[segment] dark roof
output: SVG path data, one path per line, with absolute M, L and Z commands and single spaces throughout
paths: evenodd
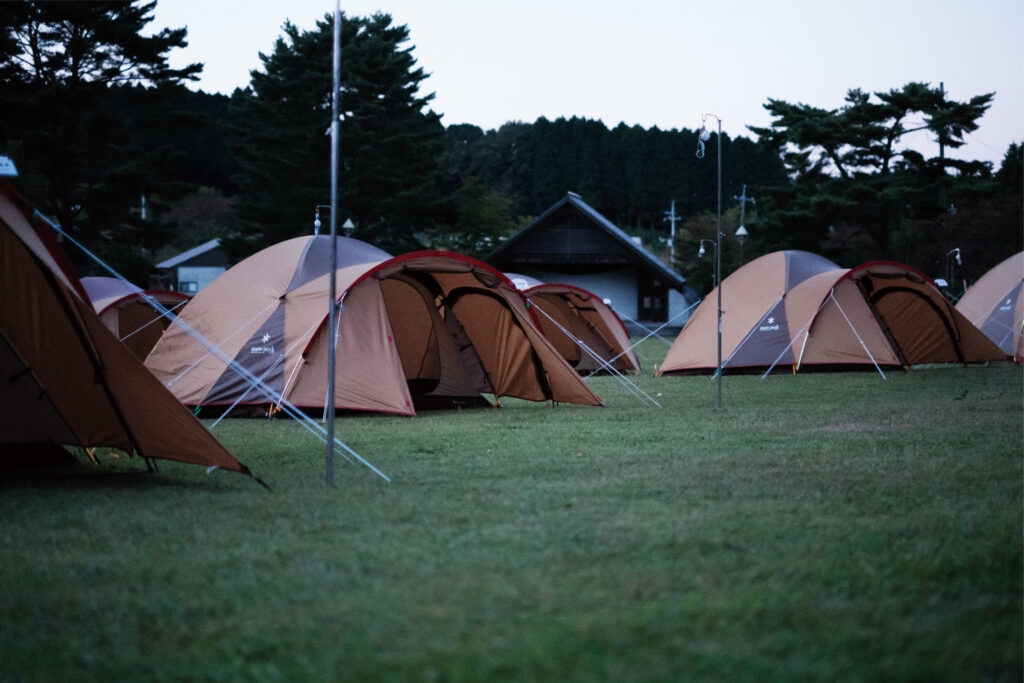
M 682 289 L 685 285 L 686 279 L 667 266 L 652 253 L 638 244 L 626 233 L 589 205 L 577 193 L 570 192 L 533 221 L 487 256 L 484 260 L 500 268 L 532 262 L 539 263 L 555 264 L 560 256 L 577 263 L 612 263 L 612 259 L 631 262 L 664 278 L 671 287 Z M 530 258 L 528 243 L 532 241 L 536 242 L 537 232 L 542 232 L 551 225 L 553 217 L 566 210 L 567 206 L 581 214 L 588 224 L 599 229 L 597 235 L 593 229 L 585 243 L 579 239 L 579 233 L 562 235 L 560 239 L 553 239 L 534 247 L 558 253 L 539 254 L 535 253 Z
M 226 265 L 226 256 L 221 252 L 215 255 L 210 253 L 220 249 L 220 238 L 216 238 L 156 264 L 156 268 L 162 269 L 167 268 L 171 268 L 182 265 L 186 265 L 191 261 L 203 256 L 207 256 L 209 261 L 211 256 L 213 262 L 200 264 L 196 263 L 190 265 Z

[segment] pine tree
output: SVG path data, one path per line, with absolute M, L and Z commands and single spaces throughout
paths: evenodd
M 909 83 L 898 89 L 870 94 L 856 88 L 848 91 L 844 106 L 834 111 L 772 99 L 764 106 L 775 119 L 769 127 L 750 129 L 782 155 L 794 182 L 773 189 L 762 206 L 762 228 L 775 235 L 776 247 L 827 250 L 830 234 L 851 234 L 862 230 L 873 242 L 876 256 L 889 256 L 893 234 L 900 229 L 905 218 L 925 218 L 947 209 L 955 184 L 946 169 L 957 168 L 960 188 L 968 188 L 970 179 L 988 176 L 990 169 L 984 164 L 939 157 L 927 160 L 914 151 L 898 148 L 905 134 L 921 130 L 931 131 L 946 149 L 964 145 L 963 135 L 977 129 L 979 119 L 989 107 L 994 94 L 983 94 L 961 103 L 947 98 L 944 90 L 921 83 Z M 909 122 L 914 116 L 924 117 L 921 126 Z
M 390 15 L 376 14 L 369 18 L 344 17 L 342 27 L 340 152 L 338 225 L 350 218 L 357 227 L 355 235 L 396 254 L 416 247 L 416 231 L 428 229 L 444 210 L 437 187 L 436 160 L 444 132 L 438 114 L 424 110 L 434 96 L 418 93 L 427 76 L 413 59 L 407 27 L 393 25 Z M 241 191 L 237 205 L 242 223 L 236 250 L 249 251 L 311 231 L 314 207 L 330 202 L 330 138 L 328 134 L 331 114 L 333 18 L 328 14 L 312 31 L 303 31 L 288 22 L 270 54 L 260 54 L 264 70 L 252 73 L 251 88 L 233 95 L 233 115 L 241 142 L 237 152 L 241 171 L 237 179 Z
M 153 164 L 161 152 L 139 146 L 121 112 L 110 108 L 112 87 L 134 84 L 167 85 L 194 78 L 203 66 L 196 64 L 173 70 L 166 62 L 171 49 L 186 46 L 186 29 L 164 29 L 148 37 L 140 34 L 152 20 L 155 2 L 6 2 L 0 17 L 0 109 L 0 149 L 18 159 L 20 188 L 44 211 L 55 215 L 62 228 L 108 258 L 130 277 L 144 280 L 148 266 L 145 247 L 158 240 L 155 225 L 132 213 L 144 192 L 152 192 Z M 147 124 L 159 127 L 159 120 Z

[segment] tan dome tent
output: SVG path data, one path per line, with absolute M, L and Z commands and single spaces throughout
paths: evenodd
M 610 367 L 615 371 L 625 373 L 639 373 L 640 364 L 630 344 L 628 332 L 618 315 L 598 296 L 582 288 L 571 285 L 546 283 L 520 274 L 506 274 L 511 281 L 540 313 L 538 317 L 545 337 L 578 373 L 600 372 Z
M 1020 252 L 992 268 L 967 291 L 956 305 L 957 310 L 982 331 L 1007 354 L 1013 356 L 1017 362 L 1024 362 L 1024 291 L 1024 252 Z
M 930 363 L 972 363 L 1006 360 L 1006 356 L 951 305 L 929 278 L 907 265 L 889 262 L 871 262 L 852 269 L 824 269 L 828 260 L 803 252 L 774 252 L 748 264 L 723 281 L 723 367 L 730 371 L 750 372 L 783 367 L 790 369 L 841 369 L 899 367 Z M 716 292 L 711 292 L 674 342 L 660 370 L 662 374 L 708 373 L 716 371 Z
M 168 310 L 174 311 L 186 302 L 189 297 L 181 293 L 162 290 L 143 290 L 124 281 L 111 277 L 85 277 L 80 280 L 99 318 L 140 360 L 145 358 L 172 320 L 151 305 L 150 298 Z
M 481 399 L 481 394 L 600 406 L 600 401 L 540 333 L 522 297 L 505 276 L 480 261 L 448 252 L 418 252 L 394 258 L 356 239 L 338 237 L 337 287 L 343 303 L 335 336 L 327 332 L 330 236 L 307 236 L 276 244 L 246 259 L 217 278 L 181 309 L 180 317 L 293 405 L 320 409 L 326 404 L 328 340 L 337 337 L 335 407 L 413 415 L 417 407 L 453 407 Z M 175 325 L 170 327 L 147 358 L 146 365 L 185 404 L 199 406 L 272 403 Z
M 825 258 L 805 251 L 790 250 L 774 252 L 760 257 L 746 264 L 724 279 L 722 291 L 722 363 L 731 369 L 740 367 L 739 363 L 726 362 L 764 321 L 767 327 L 776 327 L 775 332 L 788 331 L 788 326 L 780 315 L 771 315 L 770 311 L 778 311 L 788 291 L 809 277 L 839 268 L 836 264 Z M 713 371 L 717 368 L 717 290 L 712 290 L 698 306 L 677 337 L 659 370 L 661 374 L 679 372 L 699 373 Z M 757 359 L 749 358 L 750 366 L 769 366 L 790 340 L 784 333 L 769 336 L 761 334 Z
M 118 448 L 130 454 L 210 466 L 250 474 L 144 367 L 140 361 L 100 322 L 73 273 L 59 265 L 65 260 L 55 243 L 47 247 L 47 234 L 37 234 L 29 223 L 30 210 L 6 182 L 0 181 L 0 344 L 0 440 L 5 458 L 48 445 Z

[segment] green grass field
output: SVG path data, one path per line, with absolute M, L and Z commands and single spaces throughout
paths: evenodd
M 0 572 L 0 681 L 350 680 L 355 681 L 1019 681 L 1022 677 L 1024 374 L 1021 367 L 951 368 L 891 373 L 886 381 L 874 373 L 724 377 L 724 409 L 715 410 L 715 381 L 707 377 L 650 377 L 668 346 L 652 339 L 640 346 L 646 374 L 634 380 L 664 407 L 647 407 L 607 376 L 590 380 L 608 407 L 584 408 L 505 401 L 502 409 L 434 412 L 416 418 L 348 417 L 337 420 L 338 436 L 393 479 L 389 484 L 363 467 L 338 460 L 335 488 L 324 487 L 324 447 L 291 420 L 226 419 L 214 433 L 272 487 L 269 493 L 247 477 L 167 462 L 150 475 L 138 459 L 104 460 L 74 476 L 0 482 L 0 532 L 4 549 Z

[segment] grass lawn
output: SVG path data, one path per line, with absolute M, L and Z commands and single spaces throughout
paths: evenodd
M 707 377 L 651 377 L 668 346 L 650 339 L 639 348 L 646 374 L 634 380 L 663 407 L 648 407 L 608 376 L 590 380 L 608 407 L 586 408 L 504 401 L 502 409 L 428 413 L 416 418 L 347 417 L 337 420 L 338 436 L 393 479 L 389 484 L 363 467 L 338 460 L 334 489 L 323 486 L 323 446 L 290 420 L 224 420 L 214 434 L 272 487 L 269 493 L 247 477 L 172 463 L 149 475 L 139 460 L 107 459 L 75 476 L 0 482 L 0 681 L 350 680 L 355 681 L 1020 681 L 1022 676 L 1024 373 L 1021 367 L 957 368 L 878 373 L 724 377 L 724 409 L 715 410 L 715 382 Z

